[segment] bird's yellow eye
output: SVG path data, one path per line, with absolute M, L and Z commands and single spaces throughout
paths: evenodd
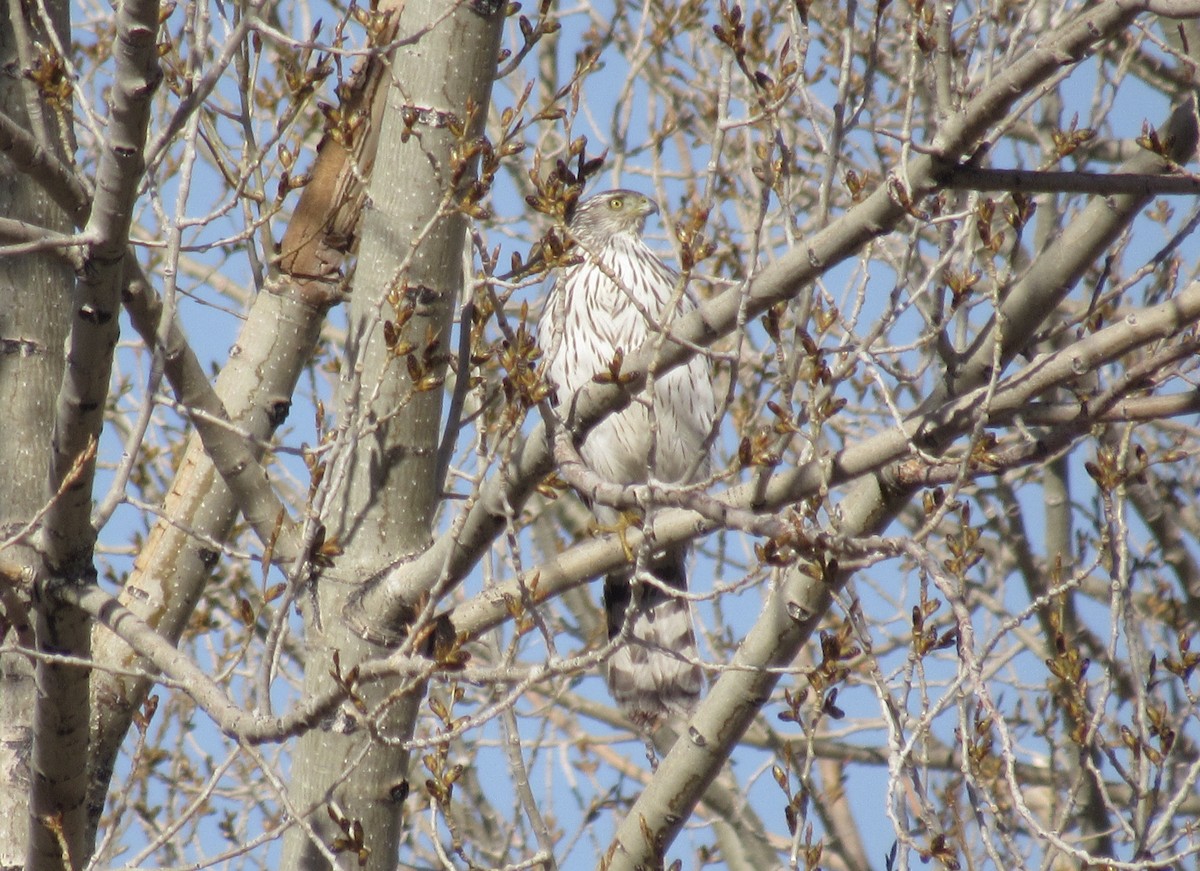
M 610 209 L 615 210 L 620 209 L 623 205 L 623 199 L 620 197 L 614 197 L 609 200 L 609 205 Z

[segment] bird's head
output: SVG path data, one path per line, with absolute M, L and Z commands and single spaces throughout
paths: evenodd
M 649 215 L 657 213 L 659 209 L 655 201 L 640 193 L 630 190 L 616 189 L 597 194 L 578 203 L 570 222 L 571 232 L 585 245 L 601 246 L 613 236 L 622 233 L 640 234 Z

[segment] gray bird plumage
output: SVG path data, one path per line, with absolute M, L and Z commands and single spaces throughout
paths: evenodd
M 647 216 L 658 211 L 655 202 L 634 191 L 614 190 L 580 202 L 569 224 L 583 260 L 559 274 L 539 322 L 538 335 L 545 354 L 548 378 L 556 389 L 560 411 L 566 413 L 574 395 L 607 368 L 620 348 L 627 356 L 663 332 L 663 325 L 696 308 L 691 294 L 678 292 L 678 275 L 659 260 L 640 237 Z M 610 483 L 633 484 L 653 479 L 667 484 L 689 484 L 707 473 L 706 442 L 717 411 L 711 370 L 707 359 L 700 355 L 655 380 L 652 403 L 636 400 L 625 409 L 605 418 L 591 430 L 580 450 L 582 458 L 597 475 Z M 618 637 L 628 619 L 628 642 L 617 650 L 608 663 L 607 676 L 612 695 L 635 723 L 649 726 L 668 712 L 687 714 L 698 698 L 702 685 L 689 602 L 646 581 L 632 584 L 629 573 L 609 575 L 605 584 L 605 604 L 610 638 Z M 670 590 L 686 591 L 686 547 L 653 554 L 646 567 L 650 574 Z M 615 518 L 613 510 L 595 506 L 599 521 L 610 524 Z

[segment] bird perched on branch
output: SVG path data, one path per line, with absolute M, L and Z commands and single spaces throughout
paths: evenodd
M 614 365 L 612 361 L 662 337 L 672 321 L 697 307 L 676 273 L 664 264 L 640 238 L 647 217 L 659 210 L 653 199 L 629 190 L 611 190 L 580 201 L 568 225 L 582 261 L 563 270 L 551 290 L 537 330 L 562 417 L 570 419 L 575 394 Z M 607 663 L 607 680 L 613 696 L 632 721 L 642 727 L 652 726 L 669 712 L 687 715 L 703 687 L 689 602 L 677 594 L 686 592 L 686 546 L 675 546 L 644 558 L 641 574 L 617 573 L 606 577 L 604 597 L 609 637 L 626 639 Z M 610 484 L 638 484 L 651 480 L 667 484 L 690 484 L 707 474 L 707 444 L 717 409 L 711 369 L 706 357 L 699 355 L 655 380 L 651 397 L 636 397 L 627 408 L 603 418 L 587 435 L 579 453 L 592 472 Z M 596 504 L 596 519 L 609 524 L 619 519 L 615 510 Z

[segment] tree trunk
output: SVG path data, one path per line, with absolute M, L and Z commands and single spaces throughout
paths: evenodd
M 64 352 L 75 275 L 67 261 L 50 252 L 0 258 L 0 403 L 6 419 L 0 449 L 0 542 L 25 531 L 47 502 L 48 459 L 57 395 L 63 377 Z M 36 693 L 33 664 L 26 656 L 10 652 L 0 654 L 0 869 L 23 868 L 29 844 L 30 754 Z M 18 637 L 22 646 L 34 647 L 28 587 L 38 558 L 31 530 L 0 557 L 4 629 Z M 0 75 L 0 111 L 24 126 L 48 153 L 64 160 L 66 148 L 61 116 L 42 101 L 35 85 L 17 75 Z M 6 159 L 0 159 L 0 215 L 64 233 L 71 232 L 71 220 L 35 182 Z M 0 67 L 26 69 L 34 39 L 48 43 L 36 22 L 19 20 L 20 12 L 7 9 L 0 17 Z M 68 32 L 65 4 L 47 3 L 60 34 Z
M 305 614 L 307 636 L 306 695 L 328 688 L 331 671 L 346 676 L 356 664 L 386 652 L 350 633 L 341 618 L 343 605 L 354 584 L 403 555 L 427 547 L 442 485 L 436 478 L 443 374 L 455 301 L 462 286 L 466 217 L 456 209 L 462 184 L 473 177 L 474 164 L 457 173 L 451 156 L 455 146 L 480 134 L 489 99 L 503 21 L 502 6 L 462 3 L 447 14 L 447 5 L 427 0 L 409 4 L 402 13 L 388 106 L 362 224 L 360 261 L 350 309 L 348 348 L 337 405 L 341 418 L 337 446 L 326 471 L 331 493 L 325 509 L 326 541 L 341 550 L 332 568 L 322 572 Z M 312 828 L 288 832 L 283 868 L 326 868 L 336 838 L 347 867 L 366 854 L 368 869 L 395 867 L 408 755 L 402 744 L 411 734 L 424 688 L 392 682 L 355 689 L 363 708 L 346 705 L 341 715 L 300 739 L 293 764 L 293 802 Z M 383 321 L 401 322 L 410 314 L 399 341 L 412 343 L 411 354 L 395 354 L 385 341 Z

